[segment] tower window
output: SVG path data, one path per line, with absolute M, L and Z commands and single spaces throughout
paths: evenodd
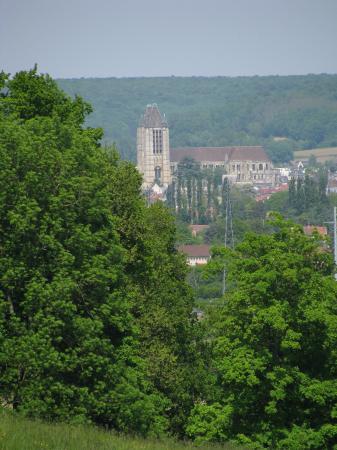
M 161 169 L 158 165 L 156 168 L 155 166 L 155 182 L 160 183 L 161 181 Z
M 163 147 L 163 143 L 162 130 L 160 129 L 154 129 L 153 132 L 153 154 L 162 154 Z

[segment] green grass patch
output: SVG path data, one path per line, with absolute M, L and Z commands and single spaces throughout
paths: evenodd
M 0 449 L 3 450 L 185 450 L 199 448 L 213 450 L 239 450 L 239 447 L 232 444 L 228 444 L 221 446 L 203 445 L 197 447 L 191 443 L 178 442 L 173 440 L 152 440 L 123 436 L 91 426 L 74 426 L 67 424 L 50 424 L 34 420 L 29 420 L 16 415 L 1 411 L 0 414 Z

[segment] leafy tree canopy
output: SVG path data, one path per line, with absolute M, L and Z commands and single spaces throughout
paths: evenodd
M 0 121 L 0 376 L 2 402 L 24 413 L 45 418 L 104 424 L 123 431 L 131 431 L 147 435 L 160 435 L 168 430 L 179 432 L 183 427 L 186 413 L 192 405 L 188 393 L 196 389 L 197 381 L 187 377 L 189 366 L 197 358 L 189 348 L 194 341 L 191 318 L 192 300 L 185 278 L 185 264 L 174 248 L 175 230 L 170 216 L 164 207 L 156 205 L 148 210 L 140 194 L 141 178 L 132 164 L 120 161 L 116 151 L 106 152 L 100 145 L 101 129 L 85 128 L 84 121 L 91 108 L 80 98 L 72 99 L 59 90 L 55 82 L 48 75 L 38 75 L 36 68 L 28 72 L 20 72 L 12 78 L 1 74 Z
M 274 227 L 274 233 L 270 235 L 249 234 L 232 254 L 220 252 L 213 262 L 221 271 L 226 261 L 229 288 L 223 300 L 223 306 L 211 319 L 209 340 L 212 348 L 211 369 L 217 376 L 217 390 L 212 399 L 207 399 L 197 403 L 191 415 L 187 430 L 190 435 L 201 441 L 234 439 L 239 442 L 248 444 L 253 448 L 300 449 L 331 449 L 335 445 L 337 436 L 336 409 L 337 400 L 336 363 L 337 333 L 336 283 L 332 276 L 333 266 L 332 257 L 321 248 L 317 238 L 307 238 L 299 226 L 275 217 L 270 225 Z

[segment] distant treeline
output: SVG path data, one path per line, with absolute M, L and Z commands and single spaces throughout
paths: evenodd
M 136 158 L 136 130 L 139 118 L 147 104 L 156 102 L 169 121 L 171 146 L 193 146 L 264 145 L 272 159 L 278 163 L 290 160 L 294 150 L 337 145 L 337 75 L 323 75 L 248 77 L 173 77 L 151 78 L 132 78 L 78 79 L 58 80 L 60 87 L 72 95 L 78 94 L 93 105 L 94 112 L 87 121 L 89 126 L 103 126 L 106 142 L 115 142 L 123 157 L 132 160 Z

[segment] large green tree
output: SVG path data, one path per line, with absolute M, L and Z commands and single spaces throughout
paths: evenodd
M 228 290 L 223 300 L 223 307 L 217 310 L 211 321 L 209 340 L 212 353 L 211 369 L 217 376 L 215 396 L 197 401 L 186 430 L 190 435 L 200 440 L 225 440 L 230 438 L 250 445 L 254 448 L 301 449 L 336 449 L 337 439 L 337 366 L 336 359 L 337 337 L 337 284 L 332 275 L 333 265 L 331 256 L 316 238 L 307 238 L 299 226 L 276 218 L 271 222 L 275 232 L 270 235 L 249 234 L 230 256 L 228 252 L 213 259 L 220 270 L 227 261 Z
M 140 193 L 141 179 L 133 165 L 120 161 L 116 153 L 107 152 L 100 146 L 101 130 L 83 127 L 84 121 L 91 108 L 79 98 L 72 99 L 61 91 L 50 77 L 38 74 L 36 68 L 28 72 L 20 72 L 11 79 L 3 73 L 0 78 L 0 380 L 2 402 L 30 415 L 103 424 L 125 431 L 133 431 L 144 434 L 160 434 L 168 429 L 181 430 L 183 418 L 173 420 L 181 408 L 191 407 L 181 390 L 194 391 L 186 376 L 190 357 L 188 346 L 192 344 L 191 296 L 185 282 L 185 265 L 174 249 L 174 228 L 165 209 L 157 207 L 147 209 Z M 162 370 L 164 362 L 169 370 Z

